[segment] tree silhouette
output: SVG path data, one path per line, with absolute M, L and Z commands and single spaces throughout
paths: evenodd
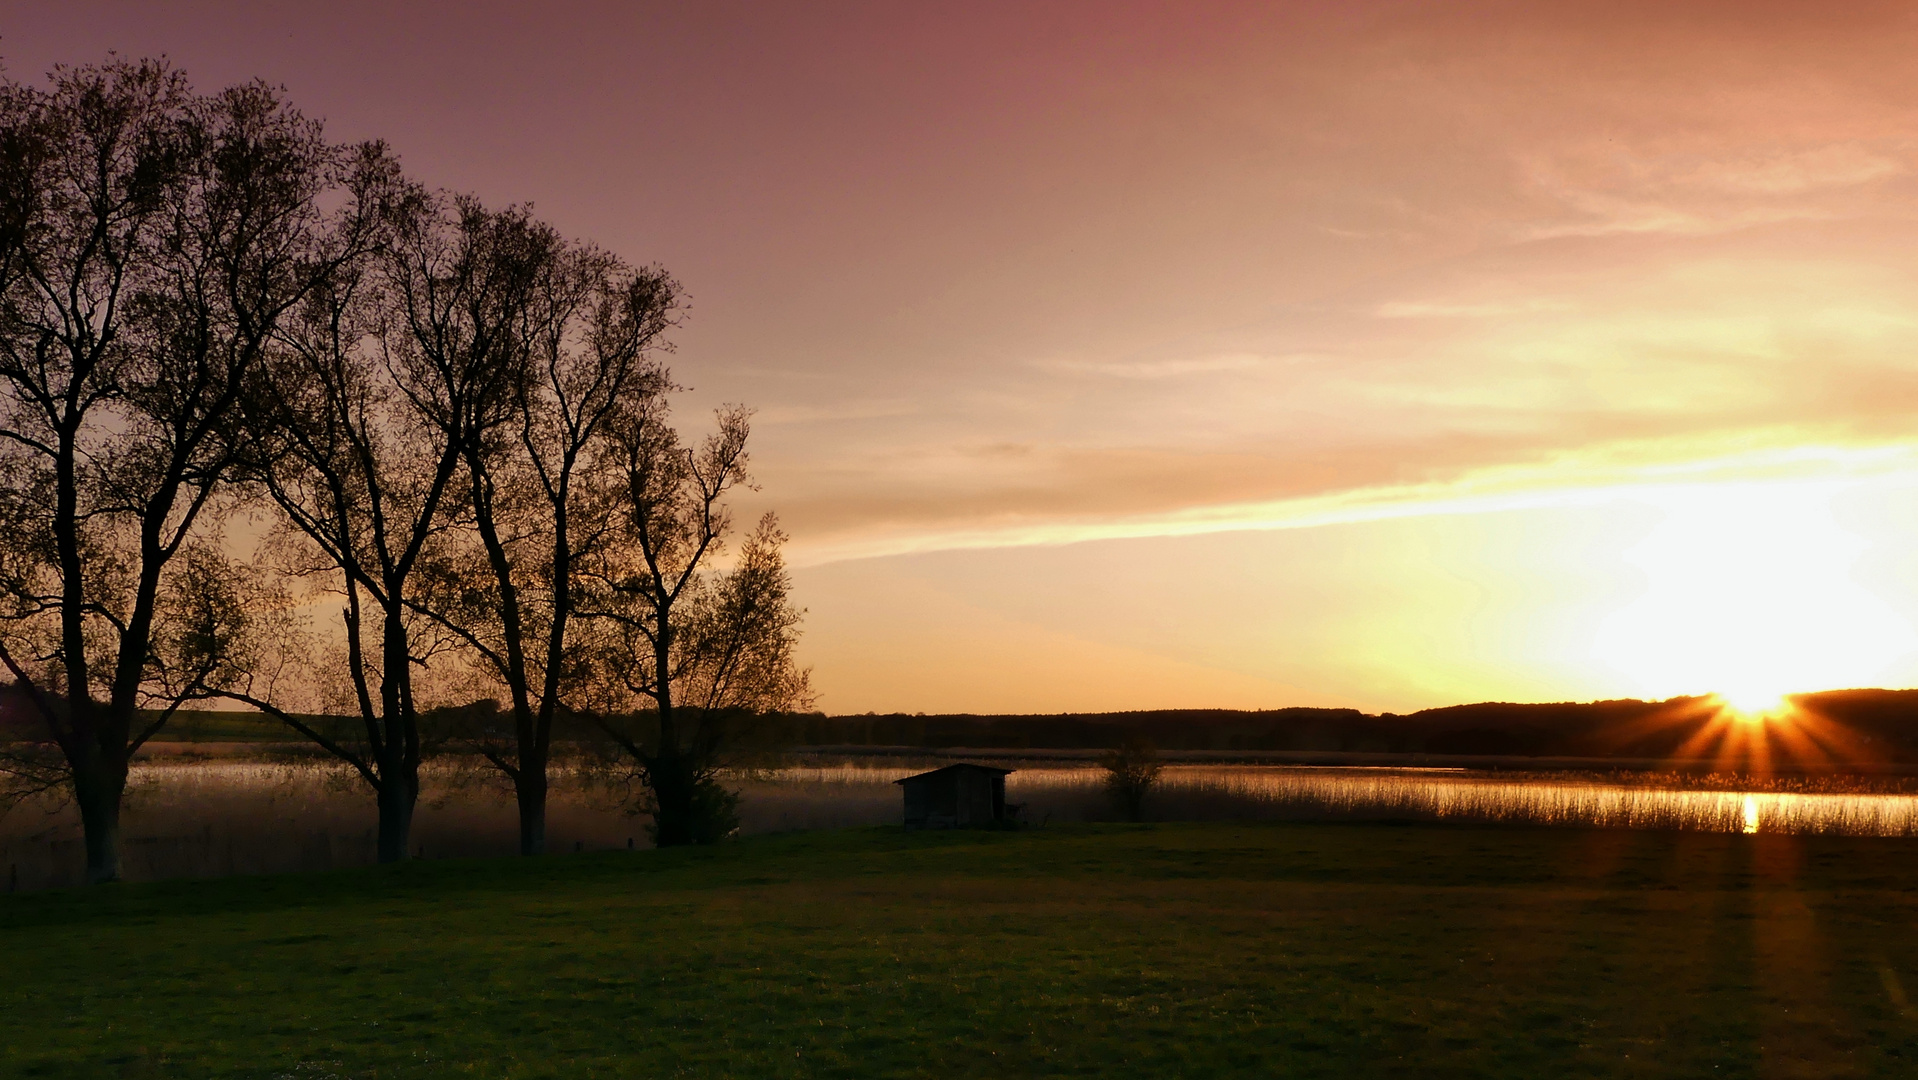
M 373 235 L 390 164 L 379 146 L 338 147 L 268 87 L 251 83 L 202 98 L 163 61 L 56 69 L 46 87 L 0 84 L 0 524 L 0 659 L 45 724 L 84 822 L 89 882 L 119 877 L 119 811 L 131 754 L 165 725 L 182 703 L 208 696 L 228 676 L 244 610 L 222 586 L 218 524 L 232 506 L 241 399 L 282 320 L 340 265 L 358 257 Z
M 406 858 L 423 750 L 416 672 L 458 644 L 423 610 L 437 548 L 457 543 L 456 534 L 473 523 L 461 478 L 467 443 L 502 421 L 515 394 L 516 328 L 525 317 L 551 238 L 522 216 L 490 214 L 468 199 L 432 199 L 415 190 L 393 209 L 391 238 L 373 257 L 340 269 L 287 326 L 280 351 L 249 399 L 250 475 L 270 496 L 293 531 L 305 541 L 285 568 L 340 598 L 345 676 L 360 723 L 356 739 L 332 735 L 251 686 L 227 694 L 276 716 L 348 763 L 377 794 L 380 861 Z
M 798 667 L 793 656 L 801 613 L 790 604 L 790 580 L 779 551 L 785 539 L 771 514 L 762 518 L 729 569 L 713 570 L 731 526 L 726 496 L 748 482 L 746 448 L 749 413 L 737 406 L 719 411 L 717 430 L 695 447 L 686 447 L 668 420 L 666 400 L 659 396 L 613 425 L 621 477 L 619 535 L 599 559 L 591 579 L 597 587 L 593 612 L 602 623 L 595 656 L 603 690 L 601 720 L 608 735 L 629 756 L 648 789 L 655 843 L 664 846 L 717 841 L 735 827 L 734 796 L 722 787 L 717 774 L 740 722 L 762 714 L 806 708 L 811 700 L 808 673 Z M 618 706 L 642 706 L 637 715 Z
M 515 786 L 522 854 L 542 853 L 554 725 L 575 687 L 584 656 L 575 624 L 582 569 L 602 553 L 617 522 L 617 478 L 609 427 L 614 418 L 671 388 L 655 354 L 675 320 L 678 286 L 662 269 L 633 270 L 608 253 L 565 243 L 520 211 L 507 211 L 497 218 L 539 236 L 540 261 L 514 334 L 511 390 L 486 417 L 459 433 L 472 528 L 428 568 L 433 580 L 416 606 L 456 636 L 506 699 L 510 731 L 470 727 L 460 734 Z
M 723 409 L 716 434 L 690 449 L 667 422 L 671 378 L 661 361 L 680 310 L 680 286 L 667 274 L 564 239 L 521 207 L 492 211 L 469 197 L 432 195 L 406 179 L 382 144 L 336 145 L 270 88 L 256 82 L 201 97 L 163 61 L 56 69 L 45 88 L 0 81 L 0 658 L 40 735 L 0 752 L 0 771 L 15 792 L 68 786 L 85 821 L 89 881 L 119 877 L 119 810 L 132 755 L 188 702 L 224 697 L 271 714 L 347 764 L 376 795 L 381 860 L 405 858 L 431 733 L 422 727 L 435 679 L 480 677 L 511 728 L 453 731 L 515 784 L 523 853 L 542 851 L 555 721 L 590 708 L 649 784 L 661 844 L 712 838 L 731 810 L 715 775 L 738 718 L 806 703 L 807 675 L 792 662 L 798 624 L 776 524 L 768 515 L 724 566 L 728 493 L 746 482 L 747 411 Z M 222 523 L 254 507 L 274 512 L 267 566 L 231 558 Z M 315 592 L 337 605 L 338 623 L 310 634 L 295 612 Z
M 1101 756 L 1100 764 L 1106 773 L 1105 784 L 1108 794 L 1124 820 L 1136 822 L 1143 819 L 1145 799 L 1156 784 L 1162 768 L 1157 749 L 1141 736 L 1134 735 L 1126 738 L 1119 747 Z

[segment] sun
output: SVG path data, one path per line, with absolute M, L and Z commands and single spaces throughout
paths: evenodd
M 1721 691 L 1714 694 L 1739 719 L 1756 723 L 1783 715 L 1791 709 L 1785 692 L 1776 689 L 1759 686 L 1754 686 L 1728 691 Z
M 1595 644 L 1595 657 L 1638 684 L 1638 693 L 1655 698 L 1716 692 L 1737 714 L 1756 718 L 1781 711 L 1785 694 L 1871 684 L 1894 662 L 1918 649 L 1918 634 L 1884 599 L 1862 586 L 1851 572 L 1869 545 L 1838 522 L 1830 501 L 1840 488 L 1834 484 L 1776 482 L 1688 486 L 1646 497 L 1666 512 L 1663 520 L 1624 559 L 1643 574 L 1644 592 L 1604 621 Z

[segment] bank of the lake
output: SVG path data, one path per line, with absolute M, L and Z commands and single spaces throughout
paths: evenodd
M 1166 765 L 1144 806 L 1147 820 L 1197 822 L 1404 820 L 1610 828 L 1918 836 L 1918 781 L 1898 775 L 1752 775 L 1545 769 L 1508 761 L 1503 768 L 1355 767 L 1236 763 L 1196 764 L 1177 760 Z M 176 756 L 141 762 L 133 771 L 123 812 L 123 870 L 129 881 L 326 870 L 373 864 L 376 811 L 370 793 L 354 776 L 311 759 Z M 954 761 L 949 757 L 794 755 L 780 767 L 728 772 L 721 781 L 738 791 L 742 835 L 897 824 L 903 815 L 898 779 Z M 410 844 L 414 856 L 432 859 L 516 855 L 517 812 L 511 791 L 473 767 L 443 758 L 428 765 Z M 0 865 L 6 892 L 72 885 L 82 880 L 84 840 L 77 809 L 54 792 L 0 814 Z M 1116 820 L 1102 770 L 1085 758 L 983 756 L 974 759 L 1012 770 L 1006 793 L 1025 823 L 1040 827 Z M 577 772 L 555 770 L 546 819 L 550 852 L 622 850 L 645 845 L 648 820 L 633 803 L 633 787 L 597 785 Z
M 1376 824 L 1202 824 L 931 834 L 872 829 L 755 837 L 709 849 L 427 863 L 306 875 L 156 883 L 0 897 L 0 943 L 13 976 L 0 984 L 0 1071 L 9 1076 L 471 1077 L 1112 1075 L 1725 1076 L 1758 1075 L 1909 1076 L 1917 1065 L 1918 843 L 1912 839 Z

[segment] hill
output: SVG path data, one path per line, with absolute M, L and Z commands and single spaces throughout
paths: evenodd
M 1918 767 L 1918 690 L 1855 689 L 1796 695 L 1790 713 L 1758 723 L 1736 718 L 1713 697 L 1549 703 L 1484 702 L 1429 709 L 1409 714 L 1368 714 L 1355 709 L 1291 708 L 1264 710 L 1199 709 L 1047 714 L 795 714 L 773 717 L 758 741 L 773 748 L 895 748 L 1027 751 L 1107 749 L 1137 735 L 1166 751 L 1221 754 L 1265 753 L 1528 758 L 1717 762 L 1741 771 L 1761 763 L 1840 766 L 1868 764 Z M 244 712 L 183 710 L 155 740 L 156 744 L 301 742 L 301 738 L 267 717 Z M 32 736 L 36 725 L 17 701 L 0 691 L 0 741 Z M 591 726 L 577 718 L 563 725 L 560 738 L 593 738 Z
M 1112 747 L 1130 736 L 1142 736 L 1164 750 L 1218 752 L 1302 752 L 1635 759 L 1714 758 L 1728 751 L 1804 762 L 1918 764 L 1918 690 L 1859 689 L 1797 695 L 1790 714 L 1758 723 L 1730 715 L 1714 697 L 1682 697 L 1652 702 L 1630 699 L 1577 703 L 1477 703 L 1430 709 L 1408 714 L 1369 714 L 1353 709 L 1191 710 L 1005 715 L 817 715 L 786 718 L 783 738 L 788 745 L 1004 749 L 1092 749 Z

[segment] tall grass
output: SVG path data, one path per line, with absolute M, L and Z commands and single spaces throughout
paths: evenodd
M 374 863 L 376 814 L 370 792 L 352 777 L 328 765 L 309 762 L 212 761 L 140 764 L 132 772 L 122 815 L 124 873 L 129 880 L 331 869 Z M 518 853 L 517 815 L 510 792 L 444 766 L 425 770 L 413 835 L 414 855 L 429 858 L 510 855 Z M 19 804 L 0 821 L 0 872 L 8 876 L 4 888 L 44 888 L 78 883 L 83 860 L 81 824 L 73 807 L 53 797 Z M 600 850 L 645 843 L 644 819 L 630 816 L 601 790 L 568 782 L 562 774 L 548 806 L 549 851 Z
M 1514 774 L 1243 765 L 1167 765 L 1145 805 L 1148 820 L 1425 820 L 1619 828 L 1918 836 L 1918 795 L 1829 778 L 1808 782 L 1618 774 Z M 353 777 L 311 760 L 244 761 L 148 762 L 136 767 L 123 819 L 126 874 L 133 879 L 326 869 L 374 862 L 375 816 L 370 796 Z M 742 832 L 756 833 L 897 823 L 902 800 L 894 781 L 948 760 L 850 759 L 739 773 L 730 779 L 741 792 Z M 445 762 L 428 769 L 414 834 L 416 856 L 509 856 L 517 851 L 516 817 L 510 792 L 470 770 Z M 0 869 L 10 890 L 77 884 L 83 859 L 79 823 L 71 807 L 44 800 L 18 806 L 0 820 Z M 580 774 L 558 773 L 549 810 L 549 851 L 602 850 L 645 843 L 644 818 L 627 811 L 632 801 Z M 1006 794 L 1032 826 L 1116 818 L 1099 768 L 1011 762 Z
M 1527 778 L 1520 780 L 1470 773 L 1200 766 L 1166 769 L 1157 806 L 1158 817 L 1185 820 L 1220 818 L 1285 819 L 1414 819 L 1618 828 L 1904 836 L 1918 835 L 1918 795 L 1868 792 L 1807 792 L 1667 787 L 1629 780 Z M 1096 784 L 1096 775 L 1078 778 L 1080 785 Z
M 1455 770 L 1167 765 L 1147 801 L 1146 817 L 1162 820 L 1446 820 L 1567 826 L 1897 836 L 1918 835 L 1918 794 L 1872 791 L 1868 782 L 1849 790 L 1837 779 L 1732 783 L 1729 778 L 1662 775 L 1535 775 L 1520 777 Z M 747 832 L 889 823 L 899 820 L 899 796 L 891 781 L 945 762 L 849 762 L 779 770 L 742 785 Z M 1028 825 L 1116 819 L 1106 788 L 1106 770 L 1088 767 L 1027 766 L 1007 777 L 1007 801 L 1022 804 Z

